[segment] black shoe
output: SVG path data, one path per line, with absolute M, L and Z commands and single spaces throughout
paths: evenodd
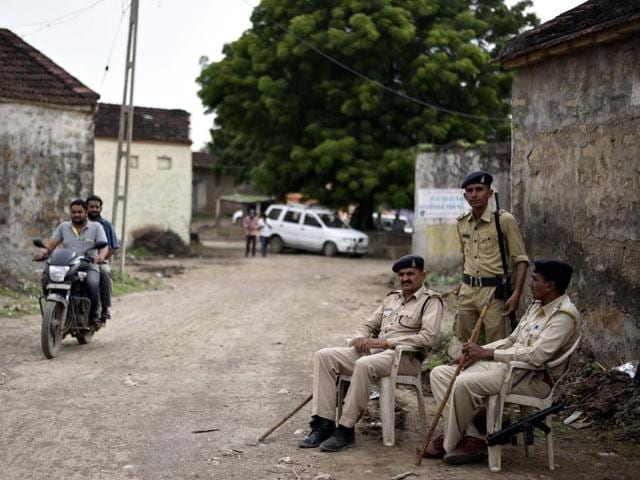
M 338 424 L 338 427 L 330 438 L 321 443 L 319 447 L 321 451 L 330 452 L 338 452 L 351 447 L 355 446 L 355 428 L 348 428 Z
M 106 324 L 106 322 L 100 319 L 95 318 L 91 323 L 95 331 L 99 330 L 99 329 L 104 327 Z
M 101 313 L 101 320 L 105 322 L 105 324 L 107 320 L 111 319 L 111 314 L 110 307 L 106 307 L 108 308 L 103 309 Z
M 310 424 L 312 431 L 300 440 L 298 446 L 301 448 L 316 448 L 324 441 L 330 437 L 336 429 L 334 421 L 314 415 Z

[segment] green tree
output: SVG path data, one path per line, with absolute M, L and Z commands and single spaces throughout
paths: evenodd
M 471 142 L 509 139 L 510 75 L 490 62 L 510 36 L 538 22 L 535 16 L 524 12 L 532 3 L 525 0 L 508 9 L 503 0 L 262 0 L 252 13 L 252 27 L 237 40 L 225 46 L 223 61 L 203 64 L 199 80 L 202 103 L 216 115 L 210 148 L 221 158 L 223 166 L 239 180 L 250 177 L 266 192 L 278 195 L 297 190 L 331 207 L 357 203 L 362 219 L 369 219 L 373 207 L 384 202 L 396 207 L 412 206 L 415 147 L 422 143 L 442 144 L 461 139 Z

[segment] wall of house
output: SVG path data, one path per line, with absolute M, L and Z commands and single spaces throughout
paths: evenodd
M 216 203 L 218 198 L 223 195 L 232 194 L 238 189 L 230 176 L 216 173 L 212 169 L 199 167 L 193 169 L 193 174 L 194 194 L 196 197 L 193 203 L 194 213 L 215 215 Z M 221 214 L 226 215 L 231 215 L 234 211 L 238 209 L 237 205 L 223 203 L 221 206 Z
M 569 56 L 557 57 L 517 70 L 513 84 L 512 191 L 514 210 L 522 221 L 526 244 L 535 257 L 558 257 L 568 261 L 576 268 L 570 294 L 583 314 L 584 326 L 583 351 L 610 365 L 625 359 L 640 359 L 640 213 L 640 51 L 640 35 L 625 41 L 579 51 Z
M 0 243 L 0 273 L 23 274 L 34 271 L 35 266 L 31 261 L 34 249 L 30 240 L 34 237 L 49 238 L 58 223 L 69 218 L 68 204 L 75 198 L 88 196 L 92 188 L 94 156 L 93 151 L 94 134 L 92 117 L 88 107 L 84 111 L 63 109 L 27 104 L 0 101 Z
M 130 232 L 146 226 L 153 226 L 171 230 L 178 234 L 185 243 L 189 243 L 191 216 L 191 189 L 192 185 L 191 152 L 189 145 L 173 144 L 157 142 L 133 142 L 130 155 L 137 157 L 138 167 L 130 169 L 129 192 L 127 215 L 127 241 L 131 240 Z M 95 176 L 94 191 L 104 200 L 103 217 L 112 220 L 113 195 L 115 176 L 117 144 L 117 139 L 95 138 Z M 167 157 L 171 159 L 171 169 L 161 168 L 160 162 L 166 162 L 159 157 Z M 117 232 L 120 237 L 123 210 L 119 210 L 117 222 Z M 124 192 L 124 174 L 121 174 L 121 192 Z
M 456 147 L 428 153 L 422 153 L 417 156 L 415 170 L 415 232 L 413 236 L 412 251 L 425 257 L 427 269 L 445 273 L 460 271 L 462 260 L 456 226 L 456 216 L 470 208 L 463 197 L 463 192 L 460 185 L 469 172 L 483 170 L 490 172 L 494 178 L 494 188 L 499 194 L 501 208 L 510 209 L 510 152 L 508 144 L 489 144 L 467 149 Z

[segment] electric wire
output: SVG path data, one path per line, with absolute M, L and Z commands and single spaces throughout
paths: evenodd
M 108 56 L 103 75 L 98 92 L 98 93 L 102 93 L 102 91 L 107 74 L 108 74 L 111 60 L 123 21 L 125 15 L 131 6 L 131 2 L 127 6 L 122 9 L 122 13 L 116 30 L 110 51 Z
M 304 39 L 289 31 L 289 29 L 271 18 L 274 25 L 284 32 L 288 34 L 318 54 L 341 68 L 362 79 L 372 83 L 384 90 L 388 92 L 404 99 L 438 111 L 461 117 L 479 120 L 488 121 L 504 122 L 507 117 L 500 117 L 476 115 L 449 109 L 417 98 L 389 87 L 377 80 L 372 79 L 364 74 L 352 68 L 311 44 Z M 240 0 L 253 9 L 257 8 L 245 0 Z
M 46 28 L 59 25 L 75 18 L 92 9 L 105 0 L 96 0 L 95 2 L 85 7 L 56 18 L 49 20 L 34 22 L 27 24 L 11 26 L 6 28 L 20 28 L 32 26 L 38 26 L 38 27 L 22 35 L 23 38 L 30 36 Z

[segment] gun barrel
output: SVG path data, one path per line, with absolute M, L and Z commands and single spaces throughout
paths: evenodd
M 523 431 L 532 430 L 533 427 L 537 427 L 542 429 L 540 426 L 545 418 L 549 415 L 565 409 L 563 403 L 556 403 L 550 407 L 539 411 L 529 416 L 522 419 L 517 422 L 487 436 L 487 446 L 493 446 L 508 443 L 513 436 Z

